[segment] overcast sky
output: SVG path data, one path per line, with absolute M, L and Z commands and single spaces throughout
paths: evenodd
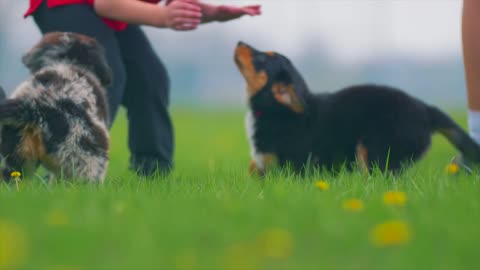
M 148 29 L 148 34 L 153 36 L 158 35 L 171 36 L 170 42 L 186 44 L 202 42 L 198 39 L 205 33 L 217 32 L 228 35 L 235 39 L 243 39 L 264 47 L 281 50 L 289 54 L 295 54 L 302 50 L 303 41 L 307 39 L 318 39 L 327 45 L 335 58 L 348 63 L 363 60 L 381 54 L 400 53 L 422 58 L 435 58 L 445 56 L 457 55 L 461 53 L 461 38 L 460 33 L 462 0 L 456 0 L 265 0 L 253 1 L 231 0 L 211 0 L 207 2 L 242 5 L 258 3 L 263 5 L 263 16 L 255 18 L 245 18 L 225 25 L 213 24 L 204 27 L 193 33 L 166 33 L 165 30 Z M 12 37 L 9 42 L 26 48 L 39 37 L 31 19 L 23 20 L 21 14 L 25 10 L 28 0 L 18 1 L 17 8 L 8 13 L 3 7 L 0 11 L 8 23 L 15 26 L 8 30 Z M 15 0 L 0 0 L 1 2 Z
M 245 20 L 242 24 L 238 22 L 233 25 L 241 33 L 245 35 L 246 29 L 255 27 L 255 33 L 260 36 L 275 41 L 265 41 L 265 43 L 283 44 L 280 46 L 288 46 L 290 51 L 301 50 L 302 39 L 313 37 L 319 38 L 328 45 L 337 58 L 346 61 L 354 61 L 372 57 L 379 53 L 398 52 L 408 54 L 413 54 L 417 57 L 437 57 L 443 54 L 456 54 L 461 53 L 461 38 L 460 34 L 462 1 L 458 0 L 311 0 L 268 0 L 262 1 L 264 8 L 264 16 L 254 20 Z

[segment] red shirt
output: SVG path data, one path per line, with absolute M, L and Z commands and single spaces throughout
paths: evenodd
M 46 0 L 49 8 L 52 8 L 57 6 L 75 4 L 87 4 L 93 6 L 94 0 Z M 119 21 L 109 19 L 105 18 L 101 18 L 108 26 L 117 31 L 123 31 L 127 27 L 127 23 Z M 30 5 L 27 11 L 24 15 L 24 18 L 34 13 L 38 8 L 41 4 L 43 0 L 30 0 Z M 157 3 L 162 0 L 141 0 L 146 2 Z

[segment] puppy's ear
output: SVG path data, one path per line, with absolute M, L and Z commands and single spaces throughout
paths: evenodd
M 291 75 L 286 71 L 281 71 L 275 78 L 274 82 L 272 86 L 272 92 L 274 97 L 277 102 L 287 107 L 292 111 L 296 113 L 303 113 L 305 110 L 305 103 L 303 97 L 299 94 L 301 93 L 298 85 L 296 85 Z
M 50 64 L 56 60 L 55 58 L 59 55 L 61 55 L 66 51 L 66 46 L 62 46 L 63 40 L 61 39 L 62 33 L 60 32 L 49 32 L 44 35 L 38 43 L 25 54 L 23 55 L 22 60 L 23 64 L 33 73 L 39 70 L 45 66 Z
M 82 66 L 88 69 L 96 75 L 104 87 L 109 86 L 112 81 L 112 71 L 106 59 L 105 55 L 105 51 L 102 45 L 93 39 L 82 36 L 76 36 L 71 38 L 72 42 L 71 41 L 70 47 L 67 51 L 65 57 L 74 63 Z
M 109 86 L 112 82 L 113 78 L 113 72 L 106 59 L 104 49 L 100 44 L 95 44 L 96 48 L 93 53 L 94 55 L 92 60 L 94 67 L 94 71 L 97 76 L 98 76 L 100 81 L 104 87 L 105 87 Z
M 39 70 L 43 67 L 44 67 L 46 63 L 45 61 L 44 52 L 49 49 L 47 48 L 51 45 L 45 45 L 45 47 L 39 47 L 41 48 L 36 47 L 31 49 L 30 51 L 23 55 L 22 59 L 22 63 L 33 73 Z

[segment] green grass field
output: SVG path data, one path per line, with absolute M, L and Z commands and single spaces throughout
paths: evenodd
M 189 109 L 176 108 L 173 112 L 176 134 L 176 170 L 167 178 L 139 179 L 129 172 L 125 122 L 122 115 L 112 130 L 111 164 L 106 182 L 101 186 L 61 182 L 47 184 L 40 179 L 23 179 L 18 186 L 0 184 L 0 269 L 474 269 L 478 265 L 480 232 L 480 190 L 478 177 L 465 175 L 447 175 L 445 166 L 456 152 L 443 138 L 436 136 L 431 150 L 424 160 L 398 178 L 343 173 L 338 176 L 312 175 L 302 179 L 284 172 L 272 172 L 262 181 L 248 176 L 249 151 L 243 125 L 243 111 Z M 386 191 L 404 191 L 407 199 L 405 205 L 386 205 L 383 196 Z M 344 201 L 357 198 L 363 202 L 363 208 L 344 209 Z M 316 185 L 317 180 L 325 180 L 329 185 L 329 190 L 320 190 Z M 373 232 L 376 226 L 384 223 L 383 231 Z M 464 115 L 455 118 L 464 124 Z

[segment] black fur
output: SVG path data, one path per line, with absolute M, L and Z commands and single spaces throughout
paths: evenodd
M 32 104 L 27 101 L 23 100 L 13 99 L 7 99 L 0 102 L 0 122 L 7 124 L 16 126 L 24 124 L 30 122 L 36 122 L 39 118 L 38 111 L 33 108 Z
M 254 150 L 261 154 L 274 154 L 281 166 L 290 163 L 299 171 L 310 161 L 312 165 L 335 171 L 346 165 L 351 169 L 358 159 L 358 146 L 366 149 L 369 171 L 377 166 L 382 170 L 397 172 L 420 158 L 429 148 L 432 133 L 437 131 L 446 136 L 449 141 L 458 148 L 465 157 L 474 162 L 480 162 L 480 147 L 448 116 L 440 110 L 404 93 L 400 90 L 391 87 L 368 84 L 349 87 L 334 93 L 312 94 L 299 73 L 284 55 L 260 52 L 243 43 L 239 43 L 235 57 L 237 64 L 244 75 L 265 71 L 269 80 L 249 97 L 249 106 L 254 116 L 254 131 L 251 143 Z M 279 102 L 274 96 L 273 86 L 279 83 L 292 86 L 295 90 L 294 94 L 304 110 L 299 112 Z M 245 48 L 251 51 L 251 60 L 248 56 L 241 59 L 240 54 L 245 52 Z M 253 70 L 245 71 L 248 66 L 254 66 Z M 252 65 L 245 62 L 249 60 L 254 61 Z
M 20 144 L 21 136 L 21 128 L 13 126 L 3 126 L 1 130 L 1 140 L 10 143 L 0 143 L 0 151 L 2 154 L 9 153 L 1 157 L 4 157 L 5 166 L 1 168 L 2 174 L 2 179 L 8 182 L 11 177 L 10 175 L 12 171 L 17 171 L 25 164 L 25 160 L 22 156 L 17 154 L 16 147 Z
M 59 146 L 63 143 L 68 135 L 70 129 L 70 125 L 66 117 L 65 112 L 58 108 L 52 107 L 42 106 L 39 110 L 42 114 L 42 118 L 46 127 L 50 130 L 54 130 L 56 132 L 52 132 L 45 141 L 45 146 L 48 152 L 53 152 L 57 151 Z

